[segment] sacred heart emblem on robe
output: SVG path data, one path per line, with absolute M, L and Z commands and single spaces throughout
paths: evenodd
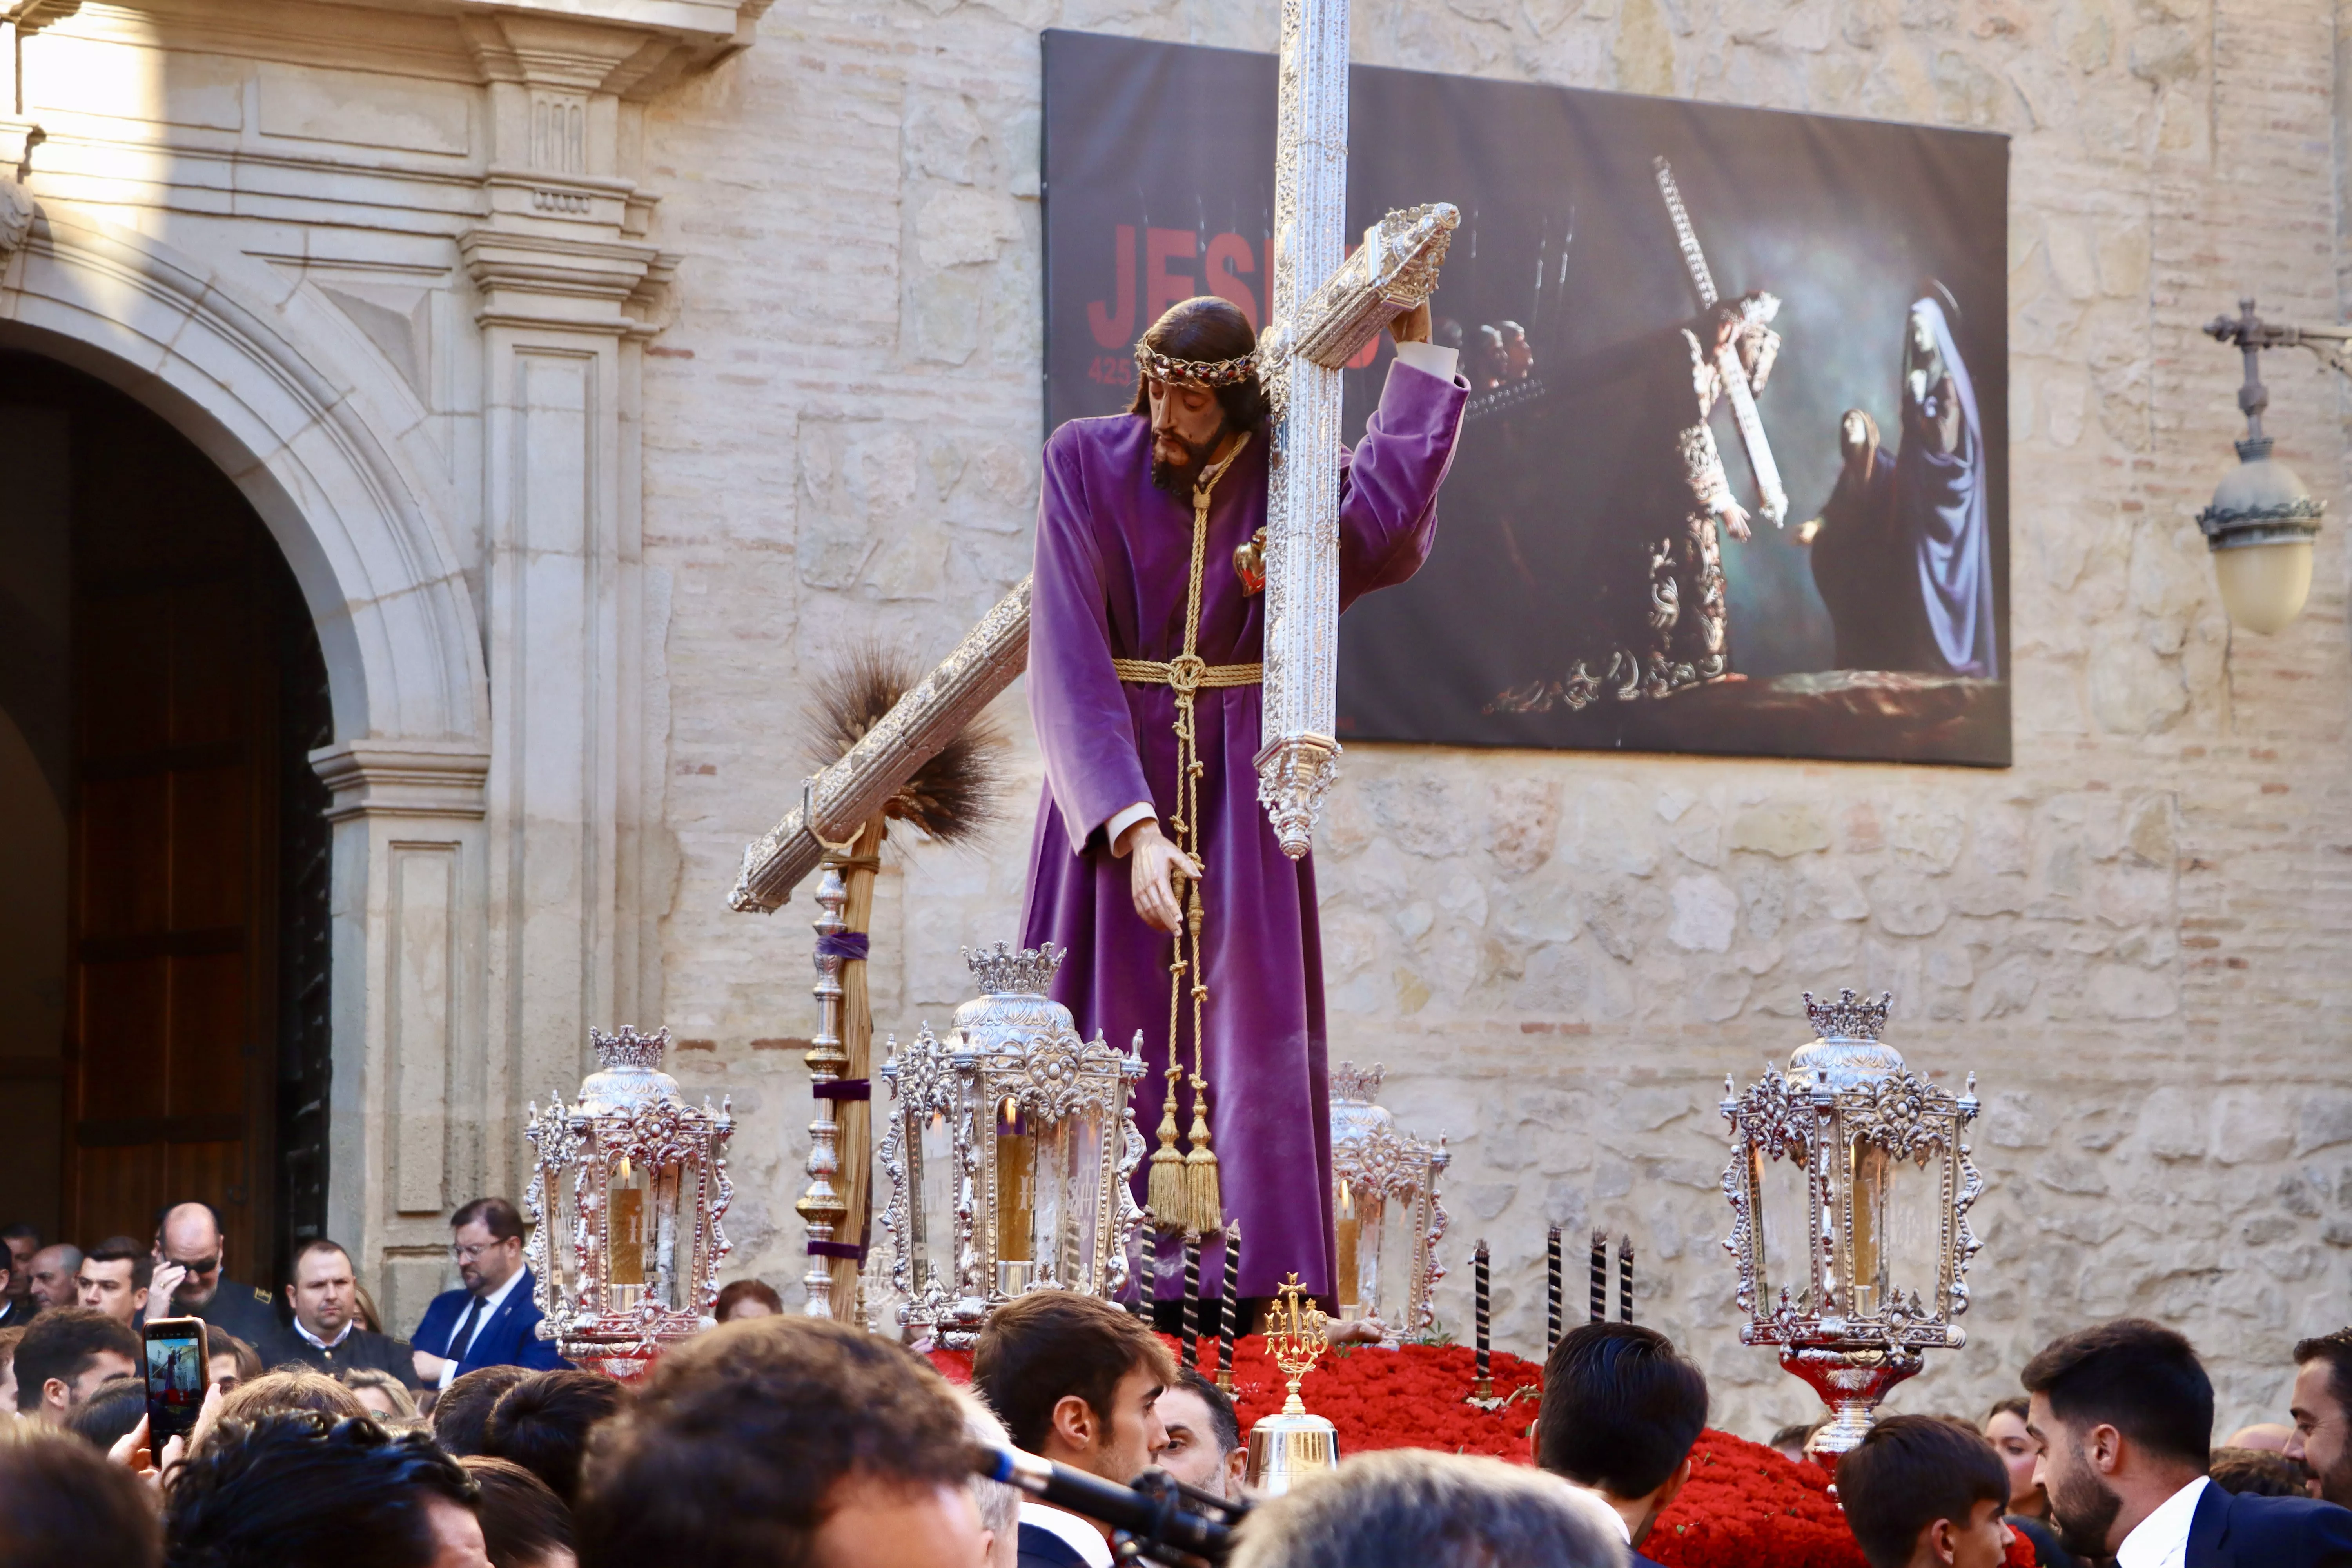
M 1255 595 L 1264 592 L 1266 577 L 1265 560 L 1266 531 L 1262 528 L 1256 531 L 1250 542 L 1237 548 L 1234 553 L 1234 567 L 1244 587 L 1245 596 Z

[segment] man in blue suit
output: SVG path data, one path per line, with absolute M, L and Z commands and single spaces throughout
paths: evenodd
M 453 1215 L 453 1252 L 463 1281 L 462 1288 L 440 1293 L 428 1306 L 412 1339 L 417 1377 L 426 1388 L 445 1387 L 458 1375 L 486 1366 L 509 1364 L 543 1371 L 565 1365 L 552 1342 L 539 1339 L 536 1331 L 543 1316 L 534 1302 L 534 1275 L 522 1264 L 523 1231 L 516 1205 L 503 1197 L 482 1197 L 465 1205 Z
M 2062 1337 L 2033 1356 L 2021 1375 L 2031 1401 L 2028 1430 L 2043 1447 L 2036 1475 L 2050 1499 L 2064 1547 L 2080 1556 L 2114 1557 L 2119 1568 L 2352 1568 L 2352 1511 L 2315 1499 L 2230 1494 L 2207 1479 L 2214 1403 L 2211 1384 L 2188 1341 L 2179 1333 L 2146 1320 L 2122 1319 Z

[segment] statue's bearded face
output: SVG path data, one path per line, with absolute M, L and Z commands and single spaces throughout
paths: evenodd
M 1226 413 L 1213 389 L 1152 381 L 1147 386 L 1152 437 L 1152 476 L 1155 485 L 1171 494 L 1188 499 L 1196 481 L 1213 459 L 1227 431 Z

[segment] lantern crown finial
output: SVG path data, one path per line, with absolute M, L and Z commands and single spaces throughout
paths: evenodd
M 1384 1066 L 1377 1062 L 1360 1068 L 1349 1059 L 1331 1064 L 1329 1070 L 1329 1093 L 1333 1100 L 1368 1102 L 1378 1097 L 1384 1077 Z
M 617 1036 L 607 1035 L 592 1027 L 591 1038 L 600 1067 L 608 1070 L 625 1068 L 659 1069 L 669 1042 L 669 1030 L 665 1027 L 649 1036 L 642 1036 L 632 1026 L 624 1026 Z
M 1836 1002 L 1818 1002 L 1811 992 L 1802 993 L 1809 1022 L 1822 1040 L 1878 1040 L 1891 1008 L 1891 992 L 1883 993 L 1876 1002 L 1857 999 L 1852 988 L 1842 988 Z
M 992 995 L 1045 995 L 1067 952 L 1048 942 L 1035 949 L 1016 951 L 1003 941 L 991 947 L 961 950 L 965 960 L 982 993 Z

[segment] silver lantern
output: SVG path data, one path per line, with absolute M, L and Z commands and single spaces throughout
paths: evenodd
M 1817 1037 L 1743 1092 L 1727 1077 L 1722 1112 L 1732 1125 L 1733 1153 L 1722 1180 L 1735 1219 L 1726 1245 L 1737 1262 L 1742 1342 L 1780 1346 L 1782 1366 L 1812 1385 L 1835 1417 L 1812 1447 L 1833 1458 L 1861 1442 L 1885 1392 L 1921 1370 L 1925 1350 L 1962 1347 L 1966 1335 L 1954 1321 L 1968 1309 L 1966 1269 L 1979 1247 L 1966 1216 L 1984 1187 L 1963 1135 L 1979 1109 L 1973 1072 L 1958 1099 L 1907 1069 L 1899 1051 L 1879 1040 L 1892 995 L 1864 1003 L 1845 989 L 1834 1004 L 1804 998 Z
M 618 1036 L 590 1033 L 600 1068 L 582 1083 L 577 1102 L 567 1110 L 559 1095 L 543 1113 L 534 1102 L 524 1132 L 535 1148 L 534 1169 L 523 1200 L 524 1215 L 534 1226 L 525 1257 L 535 1276 L 541 1337 L 555 1340 L 567 1358 L 626 1380 L 643 1374 L 664 1345 L 709 1328 L 719 1265 L 731 1248 L 719 1222 L 733 1194 L 723 1155 L 734 1126 L 728 1104 L 688 1106 L 672 1078 L 659 1070 L 669 1039 L 667 1028 L 646 1037 L 625 1026 Z
M 1433 1289 L 1445 1273 L 1436 1255 L 1448 1218 L 1438 1198 L 1438 1179 L 1451 1160 L 1442 1140 L 1432 1145 L 1400 1130 L 1391 1111 L 1375 1102 L 1385 1070 L 1379 1063 L 1363 1069 L 1343 1060 L 1330 1068 L 1330 1117 L 1339 1316 L 1342 1321 L 1377 1321 L 1384 1346 L 1426 1340 L 1434 1331 Z
M 894 1103 L 877 1160 L 892 1190 L 884 1217 L 898 1319 L 910 1333 L 958 1348 L 970 1345 L 992 1307 L 1033 1289 L 1059 1288 L 1108 1300 L 1125 1289 L 1140 1212 L 1129 1184 L 1144 1145 L 1132 1115 L 1131 1090 L 1145 1070 L 1139 1055 L 1079 1037 L 1069 1010 L 1045 994 L 1064 954 L 1051 944 L 1018 952 L 1002 944 L 964 955 L 982 994 L 959 1006 L 952 1029 L 942 1038 L 925 1027 L 902 1049 L 893 1038 L 882 1072 Z

